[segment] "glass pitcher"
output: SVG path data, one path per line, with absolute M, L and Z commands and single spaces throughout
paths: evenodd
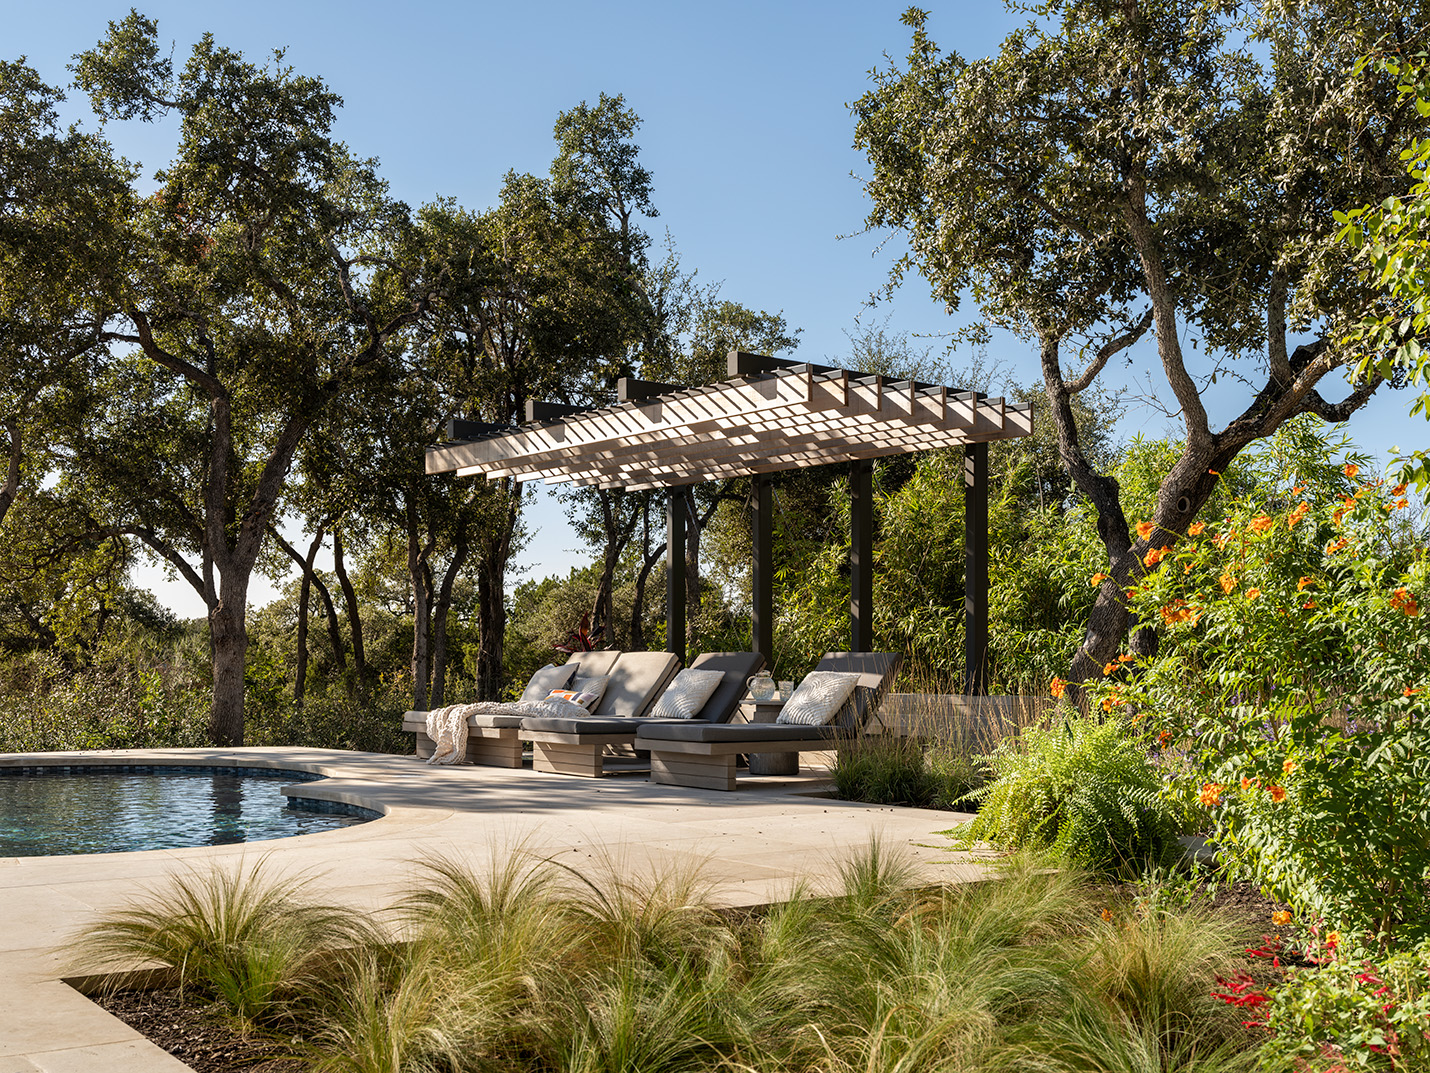
M 776 690 L 776 684 L 769 671 L 762 671 L 747 679 L 747 684 L 751 697 L 757 701 L 768 701 L 774 697 Z

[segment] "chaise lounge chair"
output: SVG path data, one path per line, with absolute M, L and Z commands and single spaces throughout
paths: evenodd
M 637 749 L 650 751 L 651 778 L 656 783 L 729 791 L 736 789 L 736 758 L 741 753 L 796 753 L 809 750 L 827 750 L 841 739 L 859 734 L 891 685 L 903 656 L 889 653 L 826 653 L 815 670 L 855 673 L 860 677 L 847 701 L 830 722 L 824 725 L 764 724 L 647 723 L 640 728 L 634 743 Z
M 698 712 L 688 720 L 654 720 L 646 717 L 658 695 L 672 681 L 674 671 L 667 675 L 642 703 L 603 703 L 591 717 L 523 717 L 520 737 L 533 742 L 533 767 L 539 771 L 593 777 L 602 777 L 607 746 L 633 746 L 642 727 L 668 722 L 683 726 L 718 724 L 728 721 L 737 709 L 749 677 L 764 666 L 764 657 L 756 653 L 703 653 L 692 662 L 690 670 L 722 671 L 723 678 Z M 623 663 L 635 657 L 663 657 L 666 653 L 625 653 L 616 664 L 611 684 L 614 688 Z M 623 706 L 634 711 L 628 715 L 619 710 Z
M 486 766 L 521 768 L 523 761 L 522 744 L 519 736 L 523 715 L 518 713 L 494 711 L 469 714 L 467 720 L 468 734 L 465 759 L 471 763 Z M 555 677 L 546 676 L 549 688 L 564 688 L 570 686 L 576 677 L 586 678 L 609 675 L 621 653 L 613 649 L 575 653 L 572 659 L 560 668 L 544 668 L 533 677 L 532 685 L 537 684 L 537 677 L 548 671 L 556 671 Z M 426 733 L 427 711 L 413 710 L 404 713 L 403 730 L 416 733 L 416 752 L 419 758 L 430 758 L 436 745 Z

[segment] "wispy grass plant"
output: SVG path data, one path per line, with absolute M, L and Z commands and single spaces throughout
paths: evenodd
M 836 794 L 843 799 L 949 810 L 966 810 L 974 808 L 972 794 L 986 784 L 990 773 L 983 757 L 1027 727 L 1038 725 L 1046 713 L 1042 700 L 1031 697 L 968 698 L 935 694 L 911 694 L 899 698 L 899 709 L 888 699 L 880 716 L 883 733 L 862 736 L 842 743 L 832 774 Z
M 988 881 L 949 888 L 917 888 L 908 860 L 877 843 L 843 865 L 841 892 L 816 898 L 799 886 L 777 905 L 745 912 L 720 911 L 696 869 L 634 869 L 612 858 L 580 871 L 511 851 L 480 872 L 452 860 L 425 865 L 402 909 L 400 941 L 337 927 L 344 914 L 303 903 L 292 884 L 251 869 L 177 881 L 164 895 L 101 923 L 87 947 L 110 958 L 159 960 L 182 968 L 194 995 L 242 1005 L 249 1023 L 291 1041 L 292 1026 L 301 1023 L 307 1064 L 325 1073 L 576 1071 L 582 1073 L 989 1073 L 995 1070 L 1152 1072 L 1248 1068 L 1236 1014 L 1208 997 L 1240 939 L 1198 909 L 1145 911 L 1126 899 L 1105 920 L 1098 912 L 1115 895 L 1084 872 L 1019 855 Z M 230 987 L 246 972 L 259 987 Z
M 301 997 L 320 988 L 341 957 L 354 951 L 379 945 L 377 937 L 360 916 L 310 900 L 304 880 L 272 875 L 262 859 L 208 872 L 176 875 L 155 894 L 105 917 L 82 937 L 78 950 L 85 957 L 116 967 L 157 963 L 175 970 L 180 986 L 201 998 L 218 1002 L 243 1028 L 280 1022 Z

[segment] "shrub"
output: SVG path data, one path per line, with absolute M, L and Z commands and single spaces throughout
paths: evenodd
M 983 782 L 979 764 L 967 754 L 909 737 L 880 735 L 853 739 L 840 748 L 832 773 L 836 794 L 843 799 L 880 804 L 895 804 L 938 809 L 953 809 Z
M 982 803 L 976 818 L 958 830 L 965 838 L 1011 848 L 1046 848 L 1055 859 L 1074 862 L 1097 871 L 1131 871 L 1176 859 L 1180 826 L 1171 808 L 1160 795 L 1160 777 L 1142 744 L 1121 720 L 1072 715 L 1050 728 L 1029 727 L 1017 738 L 1004 742 L 985 760 L 994 777 L 991 783 L 971 796 Z
M 1271 1035 L 1259 1054 L 1262 1069 L 1268 1072 L 1313 1068 L 1305 1063 L 1319 1061 L 1338 1070 L 1416 1070 L 1430 1067 L 1430 941 L 1411 951 L 1393 953 L 1379 964 L 1369 959 L 1339 955 L 1314 969 L 1291 969 L 1285 984 L 1271 991 L 1266 1026 Z
M 1430 814 L 1423 805 L 1430 778 L 1429 637 L 1420 617 L 1430 578 L 1425 549 L 1404 541 L 1393 516 L 1406 505 L 1403 488 L 1361 481 L 1354 462 L 1336 471 L 1339 489 L 1328 493 L 1325 480 L 1297 482 L 1278 504 L 1242 502 L 1213 530 L 1197 529 L 1167 552 L 1168 563 L 1133 590 L 1134 613 L 1163 627 L 1161 654 L 1130 674 L 1116 668 L 1093 697 L 1108 712 L 1124 707 L 1146 718 L 1148 733 L 1194 760 L 1194 782 L 1181 791 L 1205 804 L 1224 861 L 1236 875 L 1252 879 L 1311 918 L 1322 917 L 1337 927 L 1411 942 L 1430 933 Z

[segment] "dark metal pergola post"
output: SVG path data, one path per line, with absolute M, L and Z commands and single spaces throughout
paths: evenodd
M 762 654 L 769 664 L 773 661 L 772 479 L 767 475 L 758 475 L 753 478 L 752 516 L 751 520 L 753 552 L 752 581 L 752 651 Z
M 667 650 L 677 655 L 684 664 L 686 657 L 686 589 L 685 566 L 686 540 L 686 503 L 684 487 L 669 487 L 667 494 Z
M 988 677 L 988 450 L 986 442 L 964 446 L 965 598 L 965 695 L 987 695 Z
M 873 652 L 873 514 L 872 461 L 860 460 L 850 463 L 850 550 L 849 557 L 851 572 L 850 624 L 850 652 Z

